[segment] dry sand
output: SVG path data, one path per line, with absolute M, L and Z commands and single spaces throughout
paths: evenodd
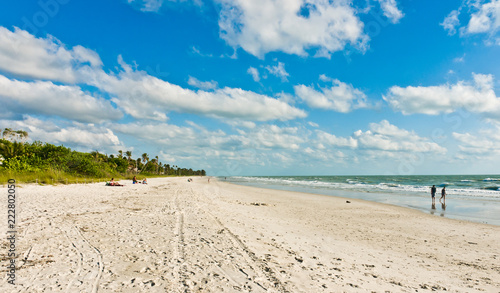
M 18 237 L 16 245 L 18 269 L 16 273 L 16 285 L 7 284 L 7 243 L 6 236 L 1 239 L 0 255 L 2 260 L 0 292 L 323 292 L 422 292 L 435 291 L 458 292 L 500 292 L 500 227 L 442 218 L 409 209 L 363 201 L 326 196 L 253 188 L 196 178 L 189 184 L 185 178 L 149 179 L 149 185 L 133 185 L 127 181 L 125 187 L 105 187 L 103 183 L 97 184 L 61 186 L 42 186 L 28 185 L 17 188 Z M 7 235 L 6 186 L 0 191 L 5 195 L 0 214 L 0 233 Z

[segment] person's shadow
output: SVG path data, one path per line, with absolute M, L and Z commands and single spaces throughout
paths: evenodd
M 433 216 L 434 214 L 436 209 L 435 202 L 433 202 L 431 206 L 431 211 L 430 212 Z
M 441 205 L 442 211 L 440 215 L 441 215 L 443 218 L 445 213 L 446 207 L 446 205 L 444 201 L 440 203 L 442 204 Z

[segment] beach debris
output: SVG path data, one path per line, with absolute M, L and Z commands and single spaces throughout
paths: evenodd
M 250 205 L 259 206 L 267 206 L 267 204 L 265 203 L 250 203 Z
M 346 200 L 346 203 L 352 203 L 350 201 Z
M 304 260 L 300 257 L 296 256 L 295 259 L 296 260 L 300 263 L 304 262 L 302 261 Z

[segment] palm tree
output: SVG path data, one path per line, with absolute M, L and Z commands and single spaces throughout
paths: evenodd
M 22 143 L 15 141 L 13 142 L 7 141 L 3 142 L 0 142 L 0 155 L 2 155 L 4 159 L 7 159 L 23 155 L 25 152 L 25 145 Z
M 141 157 L 142 157 L 142 160 L 144 164 L 143 168 L 141 170 L 142 173 L 142 170 L 144 170 L 149 162 L 149 157 L 147 153 L 143 153 Z
M 135 160 L 136 164 L 136 168 L 137 168 L 141 167 L 141 158 L 138 158 Z M 142 167 L 141 169 L 142 172 Z M 138 172 L 138 169 L 137 170 Z
M 123 151 L 122 150 L 118 150 L 119 155 L 118 156 L 121 160 L 123 157 Z
M 156 169 L 157 163 L 157 159 L 155 158 L 151 160 L 152 163 L 155 167 L 155 171 Z
M 157 156 L 155 156 L 156 162 L 155 160 L 156 170 L 156 174 L 158 174 L 158 167 L 159 157 Z
M 5 128 L 2 133 L 2 138 L 8 140 L 12 139 L 12 140 L 16 141 L 18 140 L 23 141 L 28 138 L 28 132 L 21 130 L 13 130 L 10 128 Z
M 131 162 L 132 152 L 130 151 L 126 151 L 125 154 L 127 158 L 127 159 L 129 166 Z M 135 162 L 135 166 L 137 169 L 137 162 Z

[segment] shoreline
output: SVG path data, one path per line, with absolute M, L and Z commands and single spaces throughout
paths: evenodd
M 194 178 L 190 184 L 186 178 L 151 178 L 148 185 L 133 185 L 126 181 L 124 187 L 106 187 L 101 184 L 73 186 L 26 186 L 19 188 L 18 257 L 17 284 L 13 288 L 2 275 L 0 290 L 12 292 L 41 292 L 45 291 L 94 292 L 367 292 L 376 291 L 406 292 L 417 290 L 421 292 L 441 291 L 464 292 L 497 291 L 500 286 L 500 227 L 491 225 L 437 217 L 412 209 L 362 200 L 251 187 L 202 178 Z M 6 241 L 3 237 L 0 254 L 5 257 Z M 5 223 L 0 230 L 5 235 Z M 7 214 L 4 208 L 0 215 Z
M 323 195 L 337 197 L 344 197 L 350 199 L 358 199 L 376 203 L 389 204 L 396 206 L 407 208 L 442 217 L 459 220 L 464 220 L 479 223 L 500 226 L 500 201 L 486 198 L 472 198 L 454 197 L 452 193 L 447 195 L 447 200 L 444 205 L 439 200 L 440 195 L 436 197 L 436 205 L 432 205 L 430 193 L 427 195 L 417 194 L 411 194 L 377 191 L 360 191 L 344 189 L 324 188 L 315 188 L 291 185 L 265 184 L 261 184 L 254 182 L 243 182 L 221 181 L 224 182 L 244 186 L 294 192 L 300 192 L 315 195 Z

